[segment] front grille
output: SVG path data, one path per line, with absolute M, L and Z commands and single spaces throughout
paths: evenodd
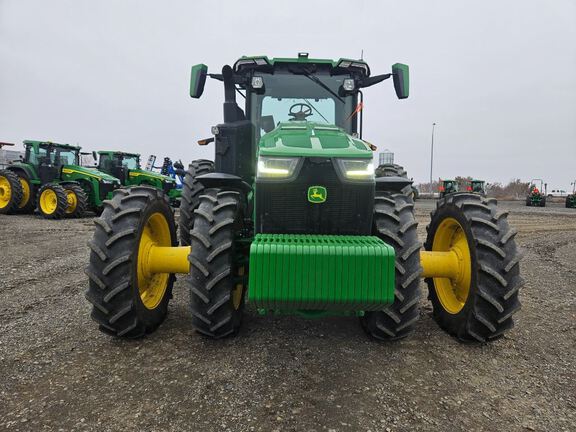
M 366 235 L 371 233 L 374 193 L 374 183 L 362 183 L 342 182 L 336 172 L 332 160 L 324 158 L 308 158 L 304 162 L 299 174 L 294 180 L 287 182 L 267 182 L 257 181 L 256 190 L 256 231 L 260 233 L 320 234 L 357 235 Z M 327 190 L 327 199 L 324 203 L 316 204 L 308 202 L 308 190 L 309 186 L 324 186 Z

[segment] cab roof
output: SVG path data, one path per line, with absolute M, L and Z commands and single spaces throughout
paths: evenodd
M 101 154 L 106 154 L 110 153 L 119 154 L 125 156 L 133 156 L 140 157 L 140 154 L 135 153 L 131 153 L 127 152 L 110 150 L 109 151 L 103 150 L 104 151 L 99 151 L 96 153 Z
M 52 146 L 74 150 L 81 150 L 81 147 L 68 144 L 57 143 L 48 141 L 25 140 L 24 140 L 23 143 L 26 145 L 34 145 L 36 144 L 42 146 Z
M 298 53 L 298 57 L 292 58 L 269 58 L 263 55 L 259 56 L 243 56 L 236 61 L 233 68 L 236 73 L 248 68 L 273 67 L 282 64 L 309 64 L 326 65 L 330 66 L 334 69 L 348 70 L 361 73 L 366 76 L 370 76 L 370 69 L 368 65 L 364 60 L 341 58 L 337 60 L 327 59 L 317 59 L 309 58 L 308 53 Z

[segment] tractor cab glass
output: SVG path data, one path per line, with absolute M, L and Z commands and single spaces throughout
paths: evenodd
M 47 149 L 43 147 L 38 147 L 38 153 L 35 152 L 34 146 L 30 145 L 26 145 L 25 154 L 25 162 L 33 165 L 38 166 L 41 162 L 47 158 Z
M 255 83 L 259 87 L 250 92 L 249 109 L 249 116 L 251 121 L 255 126 L 257 138 L 270 131 L 281 122 L 290 122 L 305 121 L 337 125 L 351 134 L 356 133 L 356 94 L 340 95 L 339 91 L 350 76 L 346 74 L 332 76 L 327 73 L 318 72 L 313 75 L 309 74 L 291 73 L 287 71 L 278 71 L 274 74 L 257 72 L 252 79 L 252 87 Z
M 124 167 L 130 170 L 138 169 L 140 168 L 139 157 L 135 155 L 123 155 L 122 158 L 122 162 L 121 162 Z
M 56 147 L 54 152 L 53 163 L 58 166 L 67 165 L 80 165 L 78 160 L 79 156 L 78 151 L 70 149 Z

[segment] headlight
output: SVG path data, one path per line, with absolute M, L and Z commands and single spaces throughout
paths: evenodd
M 271 157 L 261 156 L 258 158 L 257 171 L 257 178 L 270 178 L 275 179 L 288 178 L 292 176 L 298 164 L 298 158 L 278 157 Z
M 374 166 L 371 159 L 336 159 L 341 171 L 346 178 L 353 180 L 370 180 L 374 179 L 375 171 Z

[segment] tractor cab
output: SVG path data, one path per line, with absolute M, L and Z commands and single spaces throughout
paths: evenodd
M 439 194 L 440 198 L 441 198 L 448 194 L 455 193 L 459 191 L 459 186 L 457 181 L 455 180 L 447 179 L 442 181 L 442 185 L 439 188 Z
M 473 193 L 477 193 L 483 195 L 487 194 L 486 193 L 486 184 L 484 180 L 472 179 L 474 180 L 471 180 L 467 188 L 468 191 Z
M 98 154 L 98 169 L 108 173 L 119 179 L 123 185 L 127 184 L 129 180 L 129 174 L 131 170 L 141 170 L 140 161 L 140 155 L 138 154 L 121 152 L 107 151 L 100 151 Z
M 24 163 L 31 165 L 36 171 L 42 183 L 52 182 L 60 178 L 63 167 L 69 165 L 79 165 L 79 161 L 80 147 L 66 144 L 61 144 L 50 142 L 30 141 L 24 141 L 25 150 Z

